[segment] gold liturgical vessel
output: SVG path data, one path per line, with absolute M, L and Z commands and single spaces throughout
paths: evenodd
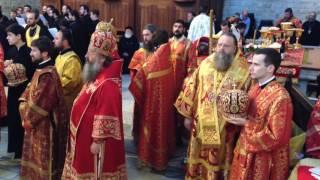
M 303 31 L 304 33 L 304 29 L 298 28 L 295 29 L 296 42 L 294 46 L 295 49 L 298 49 L 302 47 L 300 43 L 299 42 L 300 36 L 301 38 Z
M 269 31 L 267 30 L 260 30 L 261 35 L 262 39 L 262 47 L 267 47 L 268 46 L 268 42 L 269 40 L 268 39 L 269 35 Z
M 285 37 L 288 37 L 286 39 L 286 43 L 289 49 L 294 47 L 293 46 L 293 45 L 290 44 L 290 40 L 292 36 L 293 37 L 295 30 L 296 29 L 290 28 L 292 29 L 287 29 L 283 30 L 285 31 Z

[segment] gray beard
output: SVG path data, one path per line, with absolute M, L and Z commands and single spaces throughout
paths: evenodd
M 221 53 L 216 52 L 214 56 L 215 68 L 219 71 L 226 71 L 231 65 L 233 61 L 234 57 L 234 55 L 233 54 L 229 54 Z
M 83 77 L 84 82 L 93 82 L 96 78 L 98 73 L 101 71 L 102 67 L 101 65 L 96 62 L 94 63 L 90 63 L 86 62 L 83 68 L 82 75 L 82 79 Z

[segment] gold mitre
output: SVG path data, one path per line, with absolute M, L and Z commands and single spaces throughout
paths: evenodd
M 111 32 L 116 38 L 116 29 L 112 24 L 112 23 L 114 19 L 112 17 L 109 22 L 103 21 L 99 22 L 96 27 L 96 30 L 94 31 L 101 32 Z

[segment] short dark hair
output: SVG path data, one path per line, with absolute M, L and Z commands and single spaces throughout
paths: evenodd
M 155 33 L 157 31 L 157 27 L 153 24 L 146 24 L 143 29 L 143 30 L 147 29 L 148 30 L 152 33 Z
M 71 16 L 73 16 L 77 19 L 75 20 L 79 19 L 80 16 L 79 15 L 78 11 L 74 10 L 71 10 L 70 12 Z
M 209 9 L 207 5 L 202 5 L 201 7 L 200 5 L 199 12 L 202 13 L 208 13 L 208 9 Z
M 65 29 L 69 29 L 70 28 L 70 24 L 69 21 L 64 18 L 59 20 L 58 21 L 58 27 L 60 30 L 64 28 Z
M 26 41 L 25 34 L 25 29 L 21 26 L 16 23 L 15 23 L 11 25 L 6 28 L 6 32 L 10 32 L 16 35 L 20 35 L 21 36 L 21 40 L 24 42 Z
M 64 6 L 66 6 L 66 7 L 70 12 L 72 9 L 69 5 L 65 4 L 63 5 L 62 4 L 62 8 Z
M 152 36 L 151 42 L 154 48 L 155 48 L 161 45 L 162 44 L 167 43 L 169 38 L 169 35 L 167 31 L 163 30 L 158 30 L 153 37 Z
M 132 31 L 133 31 L 133 27 L 132 26 L 128 26 L 124 28 L 126 29 L 124 30 L 129 29 Z
M 227 27 L 231 28 L 231 25 L 229 21 L 228 20 L 224 20 L 221 22 L 221 26 L 229 26 Z
M 276 50 L 272 48 L 262 48 L 264 49 L 259 49 L 253 54 L 260 55 L 265 55 L 264 61 L 265 65 L 266 66 L 273 65 L 275 67 L 274 74 L 280 66 L 281 62 L 281 57 L 280 53 Z
M 36 39 L 31 42 L 31 46 L 34 47 L 38 48 L 40 51 L 41 52 L 48 52 L 49 56 L 51 56 L 53 47 L 53 43 L 52 42 L 49 38 L 45 36 L 42 36 L 37 39 Z
M 98 18 L 100 15 L 100 14 L 99 10 L 95 9 L 94 9 L 90 11 L 92 12 L 91 13 L 97 16 Z
M 27 8 L 32 9 L 31 5 L 27 4 L 25 5 L 23 6 L 25 7 L 29 7 Z
M 53 8 L 52 11 L 52 13 L 58 15 L 56 16 L 60 16 L 59 10 L 58 10 L 55 8 Z
M 52 10 L 56 8 L 52 5 L 47 5 L 47 9 L 48 8 Z
M 69 45 L 72 46 L 73 45 L 73 41 L 72 32 L 68 29 L 64 29 L 62 30 L 61 28 L 60 32 L 62 33 L 62 39 L 68 41 Z
M 39 17 L 39 10 L 35 9 L 36 10 L 32 10 L 29 12 L 27 13 L 31 13 L 35 15 L 35 19 L 38 19 Z
M 86 10 L 89 14 L 89 8 L 86 4 L 82 4 L 79 6 L 84 8 L 84 10 Z
M 186 25 L 185 21 L 181 19 L 176 19 L 178 20 L 175 20 L 173 24 L 177 23 L 182 24 L 183 28 L 184 27 L 185 29 Z
M 284 12 L 286 12 L 292 14 L 293 14 L 293 12 L 292 8 L 286 8 Z

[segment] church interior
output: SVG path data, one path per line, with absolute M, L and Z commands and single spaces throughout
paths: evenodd
M 320 3 L 316 0 L 298 0 L 294 1 L 286 0 L 279 1 L 273 0 L 263 0 L 259 1 L 249 0 L 29 0 L 25 2 L 17 0 L 0 0 L 1 13 L 0 24 L 4 23 L 3 16 L 9 18 L 8 23 L 2 25 L 8 27 L 11 20 L 22 25 L 15 19 L 22 19 L 28 29 L 28 21 L 21 11 L 20 17 L 16 9 L 27 4 L 34 9 L 38 9 L 45 19 L 43 7 L 53 7 L 59 16 L 63 17 L 63 8 L 66 4 L 70 10 L 80 11 L 82 4 L 90 8 L 91 16 L 97 15 L 95 21 L 113 22 L 119 51 L 121 46 L 121 39 L 125 38 L 128 28 L 138 41 L 137 48 L 132 53 L 128 61 L 124 63 L 123 72 L 121 76 L 123 138 L 124 143 L 127 179 L 131 180 L 171 180 L 186 179 L 187 164 L 189 135 L 177 146 L 175 152 L 169 159 L 165 170 L 158 171 L 151 168 L 140 168 L 138 151 L 136 147 L 133 130 L 137 103 L 137 98 L 130 88 L 133 80 L 129 64 L 134 52 L 144 45 L 144 32 L 147 24 L 153 24 L 162 30 L 167 31 L 169 35 L 174 37 L 173 26 L 178 20 L 183 20 L 185 29 L 183 36 L 191 40 L 192 44 L 198 53 L 195 58 L 198 63 L 197 68 L 200 67 L 200 62 L 216 52 L 220 39 L 226 31 L 232 33 L 237 40 L 237 51 L 249 65 L 253 63 L 255 52 L 260 49 L 267 48 L 275 49 L 281 56 L 281 62 L 275 74 L 276 79 L 286 90 L 291 98 L 292 108 L 292 128 L 290 140 L 288 143 L 290 154 L 289 170 L 286 179 L 295 180 L 320 179 L 320 106 L 318 98 L 320 94 L 320 22 L 316 19 L 320 11 Z M 8 119 L 1 117 L 0 152 L 0 180 L 13 180 L 20 179 L 21 158 L 14 158 L 14 153 L 8 152 Z M 199 36 L 195 39 L 190 39 L 192 22 L 203 10 L 205 6 L 206 16 L 211 20 L 204 25 L 209 34 Z M 55 35 L 65 25 L 60 21 L 47 21 L 47 26 L 52 36 L 51 41 L 56 41 Z M 88 38 L 87 48 L 91 35 L 95 30 L 95 25 L 91 34 L 85 34 L 73 39 L 76 45 L 76 40 Z M 80 58 L 83 65 L 87 57 L 85 51 Z M 0 38 L 1 45 L 7 38 L 7 34 L 4 30 L 5 36 Z M 4 47 L 4 56 L 0 61 L 6 61 L 6 48 Z M 8 86 L 4 84 L 4 89 L 8 95 Z M 201 29 L 200 21 L 195 27 Z M 208 175 L 206 179 L 217 179 Z M 3 71 L 2 63 L 0 69 L 2 77 Z M 183 85 L 177 91 L 183 91 Z M 88 28 L 81 25 L 80 29 Z M 12 20 L 10 17 L 16 13 Z M 121 58 L 126 59 L 119 53 Z

